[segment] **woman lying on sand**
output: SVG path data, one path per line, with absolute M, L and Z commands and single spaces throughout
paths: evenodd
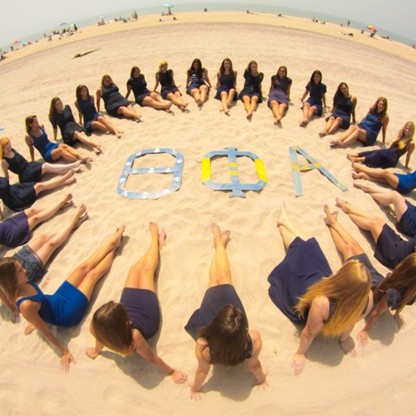
M 327 91 L 326 85 L 322 83 L 322 74 L 320 70 L 315 70 L 312 74 L 310 80 L 306 86 L 304 93 L 300 99 L 302 103 L 303 118 L 301 122 L 299 123 L 300 127 L 306 127 L 315 115 L 321 117 L 323 113 L 323 110 L 326 106 L 326 99 L 325 95 Z M 305 98 L 309 95 L 309 98 L 304 102 Z
M 46 162 L 53 162 L 62 158 L 67 161 L 73 162 L 79 160 L 83 163 L 90 161 L 90 158 L 71 147 L 63 143 L 59 144 L 54 142 L 49 141 L 49 140 L 43 125 L 40 124 L 36 115 L 27 116 L 25 122 L 27 135 L 25 137 L 25 141 L 29 149 L 32 163 L 34 160 L 34 148 L 36 148 Z
M 155 285 L 155 278 L 156 270 L 159 264 L 160 252 L 160 246 L 165 244 L 166 236 L 164 230 L 159 234 L 158 224 L 150 223 L 151 243 L 145 254 L 130 268 L 119 303 L 111 301 L 100 307 L 94 314 L 90 329 L 96 340 L 95 346 L 86 350 L 87 356 L 94 359 L 100 354 L 103 348 L 107 347 L 123 355 L 131 355 L 135 352 L 153 364 L 172 379 L 176 383 L 184 383 L 187 379 L 186 374 L 169 366 L 152 350 L 147 341 L 158 332 L 161 320 L 160 311 Z
M 342 133 L 339 138 L 330 142 L 330 147 L 346 147 L 358 140 L 360 142 L 365 146 L 371 146 L 375 144 L 378 135 L 381 129 L 382 131 L 382 142 L 385 143 L 386 134 L 386 130 L 389 122 L 389 118 L 387 114 L 387 108 L 388 106 L 387 99 L 383 97 L 379 97 L 369 111 L 366 117 L 357 125 L 350 126 L 346 132 Z
M 209 276 L 209 286 L 205 294 L 200 307 L 193 313 L 184 329 L 196 340 L 195 351 L 198 364 L 194 380 L 191 386 L 191 398 L 199 399 L 201 388 L 208 374 L 211 364 L 219 364 L 229 366 L 236 366 L 244 361 L 256 380 L 256 385 L 266 384 L 266 373 L 264 373 L 258 357 L 262 348 L 262 341 L 259 333 L 255 330 L 249 330 L 248 323 L 244 308 L 232 284 L 230 266 L 226 251 L 226 247 L 229 241 L 230 231 L 222 231 L 215 223 L 211 227 L 214 238 L 215 253 L 211 264 Z
M 106 132 L 111 132 L 118 138 L 122 138 L 122 132 L 114 126 L 109 117 L 102 115 L 98 113 L 94 104 L 94 97 L 90 94 L 87 86 L 82 84 L 76 88 L 76 100 L 75 105 L 78 110 L 79 116 L 79 122 L 84 124 L 87 134 L 91 134 L 94 130 L 98 130 Z
M 57 174 L 64 174 L 72 170 L 77 172 L 80 168 L 81 161 L 77 161 L 69 164 L 57 164 L 33 162 L 29 162 L 12 147 L 11 142 L 9 138 L 4 137 L 0 139 L 0 157 L 2 169 L 6 178 L 9 179 L 9 170 L 18 175 L 20 183 L 31 182 L 40 182 L 44 174 L 52 173 Z
M 15 303 L 18 309 L 29 323 L 25 331 L 26 335 L 30 334 L 34 329 L 38 329 L 53 347 L 58 349 L 60 353 L 60 363 L 62 370 L 68 371 L 71 362 L 76 362 L 66 346 L 61 343 L 53 334 L 47 324 L 65 327 L 77 326 L 85 316 L 95 286 L 98 282 L 110 269 L 117 249 L 121 241 L 124 227 L 120 227 L 106 243 L 73 271 L 53 295 L 45 295 L 35 283 L 29 282 L 27 274 L 20 261 L 13 258 L 1 261 L 0 285 L 10 303 Z M 33 248 L 39 254 L 39 248 Z
M 87 135 L 84 127 L 75 121 L 71 108 L 67 105 L 64 106 L 60 98 L 55 96 L 51 101 L 49 113 L 49 119 L 53 127 L 54 137 L 55 142 L 57 138 L 57 129 L 59 126 L 64 143 L 72 147 L 76 142 L 80 142 L 91 148 L 96 154 L 101 153 L 101 145 L 91 140 Z
M 305 363 L 305 355 L 315 336 L 321 333 L 326 336 L 339 337 L 340 346 L 346 354 L 355 355 L 355 344 L 350 334 L 356 322 L 369 313 L 373 305 L 371 292 L 372 276 L 363 261 L 362 251 L 343 251 L 345 262 L 339 271 L 333 274 L 327 261 L 315 237 L 305 240 L 301 238 L 301 232 L 295 228 L 289 220 L 284 205 L 278 220 L 278 226 L 287 253 L 284 259 L 271 273 L 268 278 L 270 285 L 269 296 L 282 313 L 294 323 L 304 325 L 300 338 L 300 342 L 297 352 L 293 355 L 292 364 L 296 374 L 300 374 L 303 370 Z M 338 242 L 337 237 L 333 237 L 334 241 Z M 330 212 L 326 209 L 328 217 Z
M 355 110 L 358 99 L 350 94 L 348 85 L 344 82 L 341 82 L 338 87 L 333 99 L 333 105 L 330 116 L 326 120 L 326 124 L 324 129 L 319 134 L 320 138 L 330 134 L 334 134 L 340 127 L 343 129 L 349 129 L 351 122 L 351 117 L 354 124 L 356 123 Z
M 415 148 L 413 141 L 413 137 L 415 130 L 415 124 L 411 121 L 407 121 L 391 144 L 389 148 L 350 154 L 346 155 L 350 161 L 354 163 L 362 163 L 373 168 L 390 168 L 396 166 L 400 157 L 407 153 L 405 168 L 409 169 L 410 158 Z

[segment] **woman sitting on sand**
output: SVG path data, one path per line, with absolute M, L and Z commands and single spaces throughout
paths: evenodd
M 354 185 L 370 195 L 376 202 L 385 207 L 394 206 L 394 214 L 397 222 L 395 227 L 398 231 L 411 237 L 416 237 L 416 207 L 405 199 L 406 198 L 396 191 L 380 188 L 356 181 Z
M 409 169 L 410 158 L 415 148 L 413 140 L 415 129 L 415 125 L 412 121 L 408 121 L 400 130 L 388 149 L 382 149 L 350 154 L 346 157 L 353 162 L 361 163 L 374 168 L 388 168 L 396 166 L 400 157 L 407 153 L 405 167 Z
M 141 122 L 141 115 L 138 114 L 135 108 L 131 103 L 131 102 L 122 96 L 116 84 L 112 80 L 112 79 L 108 74 L 102 76 L 101 85 L 96 92 L 96 107 L 99 113 L 100 111 L 100 106 L 101 98 L 103 99 L 107 113 L 114 117 L 124 117 L 133 119 L 137 122 Z
M 325 206 L 326 217 L 325 222 L 329 228 L 334 242 L 338 251 L 342 254 L 344 261 L 354 259 L 360 260 L 367 267 L 370 272 L 372 279 L 373 308 L 366 321 L 365 327 L 358 335 L 359 344 L 362 346 L 366 345 L 368 341 L 368 331 L 373 327 L 379 316 L 390 308 L 395 310 L 394 319 L 400 329 L 404 324 L 404 320 L 400 313 L 406 304 L 410 305 L 414 303 L 416 299 L 416 280 L 414 277 L 416 274 L 416 253 L 411 254 L 402 261 L 385 279 L 375 270 L 367 256 L 356 240 L 342 227 L 339 224 L 337 220 L 337 212 L 330 213 L 328 207 Z
M 50 201 L 41 203 L 37 201 L 33 206 L 18 213 L 4 220 L 0 224 L 0 244 L 1 244 L 9 248 L 14 248 L 28 242 L 31 237 L 31 233 L 35 227 L 56 215 L 58 211 L 62 209 L 66 206 L 72 204 L 72 194 L 68 194 L 63 198 L 61 198 L 53 203 Z
M 87 86 L 82 84 L 76 88 L 76 100 L 75 105 L 78 110 L 79 116 L 79 122 L 84 124 L 87 134 L 91 134 L 93 130 L 98 130 L 106 132 L 111 132 L 118 138 L 122 138 L 122 132 L 115 127 L 109 118 L 98 113 L 94 104 L 94 97 L 90 94 Z
M 221 101 L 221 110 L 224 114 L 229 115 L 230 108 L 232 103 L 237 99 L 236 93 L 236 89 L 237 71 L 234 72 L 232 62 L 229 58 L 225 58 L 222 62 L 217 75 L 217 85 L 216 83 L 217 92 L 214 98 Z
M 51 101 L 49 113 L 49 119 L 53 127 L 54 137 L 55 142 L 57 138 L 57 129 L 59 126 L 64 143 L 70 146 L 72 146 L 78 141 L 88 146 L 97 154 L 101 152 L 101 145 L 89 139 L 83 126 L 82 126 L 75 121 L 71 108 L 67 104 L 65 107 L 59 97 L 54 97 Z
M 35 237 L 26 245 L 16 252 L 13 256 L 4 258 L 0 260 L 0 289 L 3 289 L 2 282 L 17 270 L 13 265 L 17 265 L 24 269 L 26 276 L 28 282 L 39 282 L 47 272 L 47 265 L 51 257 L 68 239 L 72 231 L 76 230 L 82 222 L 88 218 L 85 206 L 81 205 L 76 214 L 67 225 L 52 233 L 44 233 Z M 19 311 L 14 302 L 7 296 L 8 291 L 0 290 L 0 298 L 9 309 L 12 315 L 11 320 L 15 323 L 19 315 Z M 67 194 L 64 199 L 60 201 L 60 208 L 72 205 L 72 194 Z
M 355 111 L 357 102 L 357 98 L 350 94 L 348 85 L 345 82 L 341 82 L 338 87 L 333 99 L 333 105 L 330 116 L 326 120 L 326 124 L 324 129 L 319 134 L 320 137 L 333 134 L 340 128 L 345 129 L 349 128 L 351 121 L 351 116 L 354 124 L 356 123 Z
M 251 120 L 253 113 L 257 110 L 258 104 L 262 102 L 263 99 L 262 94 L 262 82 L 264 78 L 264 74 L 258 71 L 258 66 L 257 62 L 253 60 L 254 61 L 250 61 L 244 73 L 244 77 L 245 81 L 243 89 L 239 94 L 239 98 L 244 104 L 245 110 L 247 114 L 246 116 L 248 120 Z
M 53 162 L 62 158 L 67 161 L 73 162 L 79 160 L 83 163 L 85 163 L 91 159 L 88 156 L 84 155 L 73 148 L 63 143 L 59 144 L 54 142 L 49 141 L 49 140 L 43 125 L 40 124 L 36 115 L 27 116 L 25 122 L 27 135 L 25 137 L 25 141 L 29 149 L 32 163 L 34 160 L 34 148 L 36 148 L 46 162 Z
M 312 119 L 314 115 L 321 117 L 323 113 L 323 109 L 326 108 L 326 95 L 327 89 L 326 85 L 322 83 L 322 74 L 320 70 L 315 70 L 312 74 L 310 80 L 306 86 L 305 91 L 303 95 L 300 99 L 302 103 L 303 118 L 299 125 L 302 127 L 306 127 L 307 125 Z M 304 100 L 309 94 L 309 98 L 305 102 Z
M 162 110 L 169 111 L 172 104 L 172 102 L 163 99 L 157 92 L 148 90 L 146 81 L 144 76 L 141 72 L 139 67 L 135 66 L 131 68 L 130 77 L 127 82 L 127 89 L 126 98 L 127 100 L 132 90 L 135 98 L 135 102 L 141 106 L 148 106 L 158 110 Z
M 373 146 L 381 129 L 382 133 L 382 142 L 385 143 L 386 131 L 389 120 L 387 113 L 388 104 L 387 99 L 383 97 L 379 97 L 376 101 L 374 105 L 370 107 L 369 112 L 365 118 L 357 125 L 350 126 L 346 132 L 342 133 L 339 138 L 330 142 L 330 147 L 346 147 L 358 140 L 360 142 L 365 146 Z
M 206 101 L 208 97 L 209 89 L 212 87 L 209 78 L 207 69 L 203 67 L 200 59 L 194 59 L 190 67 L 187 72 L 186 90 L 187 94 L 192 96 L 199 107 L 202 107 Z
M 301 238 L 301 232 L 296 229 L 290 221 L 283 206 L 278 221 L 278 225 L 287 253 L 284 259 L 271 273 L 268 278 L 270 285 L 269 296 L 282 313 L 294 323 L 304 325 L 301 335 L 299 347 L 292 360 L 292 364 L 296 374 L 300 374 L 304 368 L 306 352 L 317 334 L 321 333 L 326 336 L 339 337 L 340 346 L 346 354 L 355 355 L 355 344 L 350 334 L 356 322 L 364 316 L 371 310 L 372 304 L 371 284 L 372 280 L 368 269 L 361 261 L 354 259 L 347 261 L 337 273 L 333 274 L 327 261 L 315 237 L 305 240 Z
M 77 172 L 82 161 L 78 161 L 67 164 L 57 164 L 34 162 L 29 162 L 12 147 L 11 142 L 9 138 L 4 137 L 0 139 L 0 154 L 1 166 L 5 177 L 9 180 L 9 170 L 18 175 L 20 183 L 33 182 L 40 182 L 43 175 L 49 173 L 60 174 L 64 174 L 72 170 Z
M 355 207 L 347 201 L 337 198 L 337 204 L 350 218 L 360 229 L 370 232 L 375 243 L 375 250 L 374 255 L 377 260 L 388 268 L 393 269 L 405 258 L 416 251 L 416 237 L 409 240 L 404 240 L 389 227 L 386 222 L 379 217 L 374 216 L 369 213 Z
M 0 198 L 8 208 L 14 211 L 21 211 L 31 206 L 37 199 L 38 195 L 42 192 L 55 189 L 59 187 L 69 185 L 75 182 L 74 171 L 72 170 L 62 176 L 43 182 L 28 182 L 10 185 L 8 178 L 0 177 Z M 2 216 L 1 209 L 0 211 L 0 217 Z
M 94 313 L 90 329 L 96 340 L 95 347 L 86 349 L 86 354 L 93 359 L 99 355 L 105 346 L 125 356 L 136 353 L 153 364 L 172 379 L 176 383 L 184 383 L 187 379 L 186 374 L 169 366 L 152 350 L 147 341 L 154 336 L 159 330 L 161 318 L 158 298 L 156 293 L 155 282 L 156 270 L 159 264 L 160 246 L 165 244 L 166 236 L 164 230 L 159 234 L 158 224 L 150 223 L 151 243 L 144 256 L 140 259 L 130 268 L 119 303 L 111 301 L 103 305 Z
M 175 83 L 173 70 L 168 69 L 168 61 L 161 61 L 159 65 L 159 71 L 155 75 L 156 83 L 153 91 L 156 91 L 160 82 L 161 88 L 161 95 L 164 100 L 169 100 L 181 110 L 184 112 L 188 104 L 188 103 L 184 101 L 183 97 Z
M 274 120 L 275 125 L 281 125 L 281 120 L 286 114 L 290 100 L 290 92 L 292 81 L 287 75 L 287 66 L 280 66 L 278 69 L 276 74 L 271 77 L 271 84 L 270 88 L 268 101 L 268 105 L 272 111 L 275 121 Z
M 402 194 L 407 194 L 416 188 L 416 170 L 410 173 L 406 174 L 393 173 L 383 169 L 379 168 L 371 168 L 361 164 L 357 163 L 353 163 L 352 166 L 354 170 L 351 176 L 355 179 L 363 179 L 375 182 L 389 185 L 392 188 Z
M 244 361 L 256 380 L 256 385 L 266 384 L 266 375 L 263 371 L 261 364 L 258 358 L 262 347 L 261 335 L 255 330 L 249 330 L 248 323 L 244 308 L 232 284 L 230 267 L 226 251 L 226 247 L 229 241 L 230 231 L 223 231 L 214 223 L 211 228 L 214 238 L 215 253 L 210 267 L 209 286 L 205 294 L 200 307 L 191 316 L 185 328 L 196 342 L 195 352 L 198 364 L 194 380 L 191 386 L 191 398 L 199 398 L 202 386 L 208 374 L 211 364 L 219 364 L 229 366 L 236 366 Z
M 35 283 L 29 282 L 27 274 L 20 261 L 13 258 L 3 259 L 0 269 L 0 286 L 9 302 L 15 304 L 29 324 L 25 331 L 26 335 L 30 334 L 34 329 L 38 329 L 52 346 L 60 350 L 60 366 L 64 371 L 68 371 L 70 364 L 74 359 L 68 348 L 57 339 L 49 328 L 47 324 L 63 327 L 72 327 L 78 325 L 86 314 L 95 285 L 110 269 L 117 249 L 120 244 L 124 227 L 120 227 L 105 244 L 74 270 L 53 295 L 45 295 Z M 40 250 L 34 247 L 35 252 Z

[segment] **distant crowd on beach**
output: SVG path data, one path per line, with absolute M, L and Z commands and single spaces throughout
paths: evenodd
M 51 325 L 66 327 L 77 326 L 89 311 L 89 303 L 97 284 L 110 269 L 123 238 L 125 225 L 120 225 L 103 244 L 95 248 L 75 267 L 55 293 L 45 295 L 38 285 L 56 251 L 88 218 L 87 207 L 81 203 L 68 223 L 60 223 L 55 233 L 41 233 L 32 238 L 33 229 L 63 210 L 71 209 L 74 197 L 69 193 L 57 201 L 50 195 L 37 202 L 43 192 L 76 185 L 76 176 L 94 160 L 84 149 L 100 155 L 103 149 L 94 133 L 105 132 L 121 140 L 124 134 L 118 122 L 123 118 L 139 123 L 143 120 L 139 109 L 146 106 L 170 114 L 176 107 L 185 118 L 189 111 L 202 110 L 211 97 L 217 100 L 219 111 L 227 117 L 238 116 L 237 107 L 242 105 L 245 122 L 250 122 L 258 111 L 268 111 L 276 128 L 282 128 L 287 111 L 299 111 L 299 127 L 305 129 L 312 123 L 321 123 L 319 138 L 331 137 L 327 144 L 335 150 L 357 144 L 367 147 L 379 144 L 379 148 L 348 153 L 355 186 L 368 194 L 382 206 L 393 205 L 397 232 L 378 216 L 337 197 L 336 204 L 358 228 L 369 234 L 374 244 L 374 256 L 392 272 L 383 277 L 374 267 L 361 246 L 337 220 L 338 213 L 324 205 L 325 224 L 343 260 L 342 268 L 333 272 L 317 240 L 298 229 L 284 204 L 276 221 L 286 252 L 284 259 L 266 277 L 270 285 L 268 293 L 273 304 L 291 321 L 301 327 L 299 344 L 290 361 L 296 375 L 303 371 L 309 347 L 318 334 L 336 338 L 345 354 L 356 355 L 356 345 L 351 333 L 356 324 L 366 318 L 358 335 L 358 343 L 364 347 L 369 341 L 369 333 L 381 315 L 391 310 L 397 326 L 401 328 L 406 323 L 401 311 L 416 300 L 416 207 L 404 196 L 416 188 L 416 171 L 410 172 L 410 158 L 415 149 L 414 139 L 415 125 L 412 120 L 400 120 L 402 127 L 388 138 L 388 99 L 382 96 L 376 97 L 360 121 L 356 117 L 358 98 L 345 81 L 340 81 L 329 105 L 322 72 L 315 68 L 308 79 L 303 80 L 304 89 L 295 106 L 291 94 L 293 82 L 285 65 L 279 66 L 269 80 L 267 94 L 263 90 L 264 74 L 255 60 L 250 60 L 243 70 L 244 85 L 237 89 L 238 74 L 230 58 L 223 59 L 211 82 L 209 72 L 199 58 L 194 58 L 186 72 L 186 93 L 176 84 L 174 71 L 164 59 L 158 65 L 153 88 L 149 89 L 144 75 L 137 65 L 130 68 L 123 95 L 110 74 L 103 74 L 94 95 L 84 83 L 74 88 L 74 104 L 78 114 L 77 121 L 70 106 L 57 97 L 51 98 L 48 117 L 54 135 L 51 141 L 45 126 L 34 113 L 25 118 L 25 141 L 30 153 L 30 162 L 21 155 L 12 137 L 0 137 L 0 161 L 4 176 L 0 178 L 0 197 L 10 213 L 0 224 L 0 243 L 8 247 L 22 247 L 13 255 L 0 260 L 0 299 L 9 308 L 11 321 L 16 322 L 20 314 L 29 322 L 24 334 L 38 330 L 59 354 L 61 368 L 67 372 L 74 358 L 67 345 L 50 329 Z M 212 223 L 211 229 L 214 246 L 207 284 L 200 306 L 190 317 L 185 329 L 195 341 L 196 371 L 190 386 L 190 397 L 198 399 L 211 366 L 219 364 L 229 366 L 245 363 L 258 386 L 267 386 L 267 374 L 260 361 L 262 342 L 260 331 L 250 329 L 244 307 L 234 287 L 227 250 L 231 233 Z M 86 348 L 86 355 L 94 360 L 106 347 L 124 356 L 137 353 L 177 383 L 184 383 L 188 376 L 176 367 L 166 363 L 147 343 L 159 330 L 161 318 L 155 278 L 160 259 L 160 248 L 166 244 L 166 232 L 152 221 L 149 225 L 150 242 L 144 253 L 132 262 L 119 302 L 110 300 L 94 311 L 90 331 L 95 345 Z M 403 173 L 389 172 L 404 156 Z M 19 176 L 19 183 L 11 183 L 10 171 Z M 35 161 L 35 150 L 43 157 L 41 162 Z M 46 173 L 53 174 L 53 179 L 43 180 Z M 387 188 L 376 187 L 373 183 L 384 184 Z

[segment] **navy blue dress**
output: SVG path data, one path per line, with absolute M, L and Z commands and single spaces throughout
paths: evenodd
M 168 94 L 171 93 L 175 94 L 174 93 L 178 91 L 179 91 L 175 84 L 174 85 L 173 76 L 173 71 L 170 69 L 165 72 L 160 72 L 158 73 L 159 77 L 159 81 L 161 85 L 161 95 L 163 99 L 166 99 Z
M 394 175 L 398 178 L 399 182 L 398 184 L 397 191 L 402 194 L 406 194 L 411 192 L 412 190 L 416 188 L 416 170 L 411 173 L 407 174 L 401 174 L 395 173 Z
M 249 71 L 245 70 L 244 75 L 245 82 L 243 90 L 239 93 L 239 99 L 242 100 L 244 96 L 254 97 L 253 96 L 258 97 L 258 102 L 261 103 L 262 101 L 262 96 L 260 86 L 264 78 L 264 74 L 260 72 L 257 76 L 253 76 Z
M 284 104 L 288 105 L 288 90 L 292 83 L 292 79 L 285 77 L 282 79 L 276 75 L 271 77 L 271 84 L 272 88 L 269 94 L 268 102 L 269 106 L 272 100 L 276 101 L 280 104 Z
M 378 135 L 382 127 L 382 122 L 378 114 L 376 112 L 372 113 L 368 113 L 366 117 L 357 125 L 366 131 L 367 135 L 367 139 L 364 144 L 363 142 L 364 146 L 369 146 L 373 145 L 376 141 Z
M 321 83 L 317 84 L 309 82 L 306 87 L 306 89 L 309 93 L 309 98 L 305 101 L 310 104 L 311 107 L 316 107 L 317 109 L 317 114 L 318 116 L 322 116 L 323 108 L 322 99 L 324 95 L 327 91 L 327 88 L 325 84 Z
M 7 207 L 14 211 L 22 211 L 31 206 L 35 202 L 37 198 L 36 193 L 34 188 L 35 182 L 26 182 L 26 183 L 10 185 L 8 179 L 0 176 L 0 198 Z
M 147 88 L 147 84 L 145 80 L 145 78 L 143 74 L 139 74 L 141 75 L 137 78 L 130 78 L 127 82 L 127 86 L 129 86 L 133 91 L 135 98 L 136 103 L 140 105 L 141 105 L 144 99 L 148 96 L 150 96 L 150 92 Z
M 219 86 L 217 90 L 216 94 L 214 98 L 220 100 L 221 98 L 221 94 L 222 92 L 226 92 L 228 93 L 234 87 L 236 80 L 236 78 L 234 72 L 233 73 L 227 74 L 224 73 L 220 75 L 219 82 Z M 238 96 L 234 95 L 234 99 L 232 100 L 236 101 Z
M 18 175 L 20 183 L 31 182 L 37 182 L 41 181 L 42 175 L 42 163 L 36 162 L 29 162 L 20 154 L 16 150 L 12 149 L 14 153 L 14 157 L 10 158 L 3 156 L 3 159 L 9 164 L 8 169 L 14 173 Z
M 351 117 L 353 109 L 353 103 L 351 97 L 340 96 L 342 97 L 339 97 L 335 106 L 334 111 L 331 115 L 335 118 L 341 118 L 342 122 L 341 124 L 341 128 L 348 129 L 350 125 Z
M 84 126 L 87 133 L 91 135 L 92 129 L 92 123 L 97 120 L 100 116 L 96 109 L 92 96 L 90 96 L 85 99 L 77 102 L 79 109 L 83 117 Z
M 358 155 L 361 157 L 365 157 L 364 164 L 370 167 L 377 168 L 390 168 L 396 166 L 401 156 L 407 152 L 406 148 L 400 149 L 396 148 L 381 149 L 370 151 L 360 152 Z
M 77 141 L 74 137 L 74 132 L 85 132 L 85 128 L 75 121 L 71 108 L 67 104 L 61 113 L 57 112 L 54 116 L 52 123 L 54 130 L 59 126 L 64 143 L 71 146 Z
M 114 117 L 122 117 L 122 115 L 119 115 L 117 111 L 121 107 L 126 107 L 131 104 L 129 100 L 122 96 L 116 84 L 112 83 L 111 86 L 107 87 L 102 86 L 101 88 L 103 101 L 104 99 L 105 108 L 108 114 Z
M 28 220 L 27 216 L 25 212 L 21 212 L 16 214 L 11 217 L 6 219 L 0 223 L 0 244 L 5 245 L 6 247 L 13 248 L 25 244 L 30 238 L 30 234 Z

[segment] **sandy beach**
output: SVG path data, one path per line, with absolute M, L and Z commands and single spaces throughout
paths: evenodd
M 350 164 L 345 155 L 352 149 L 330 149 L 328 137 L 319 138 L 325 118 L 313 120 L 305 129 L 300 128 L 300 98 L 313 70 L 320 69 L 328 89 L 327 102 L 329 106 L 338 84 L 344 80 L 358 100 L 357 121 L 361 120 L 379 95 L 388 98 L 390 120 L 386 139 L 389 143 L 407 120 L 415 120 L 414 99 L 416 92 L 414 80 L 416 50 L 397 42 L 360 34 L 360 30 L 293 17 L 232 12 L 178 13 L 176 21 L 147 15 L 132 23 L 120 23 L 84 28 L 78 34 L 60 40 L 42 41 L 12 53 L 0 65 L 2 92 L 0 96 L 0 136 L 9 136 L 15 149 L 29 159 L 23 122 L 28 114 L 37 114 L 51 139 L 53 135 L 48 116 L 51 97 L 59 96 L 75 113 L 75 86 L 85 83 L 94 94 L 103 74 L 110 74 L 124 95 L 131 67 L 138 65 L 152 90 L 159 61 L 166 59 L 175 73 L 176 83 L 185 94 L 186 71 L 194 58 L 200 58 L 214 86 L 221 61 L 228 56 L 238 72 L 237 89 L 243 88 L 243 72 L 250 60 L 255 59 L 264 75 L 263 95 L 267 97 L 271 77 L 280 65 L 286 65 L 293 81 L 289 111 L 278 129 L 264 100 L 250 122 L 246 119 L 243 104 L 239 101 L 227 117 L 219 109 L 214 90 L 201 111 L 189 95 L 188 114 L 173 108 L 173 114 L 139 107 L 144 123 L 114 118 L 114 123 L 126 133 L 120 141 L 111 135 L 92 135 L 102 144 L 103 155 L 88 152 L 94 161 L 76 176 L 77 182 L 58 193 L 72 192 L 76 206 L 85 203 L 90 217 L 57 254 L 40 286 L 47 293 L 53 293 L 74 268 L 121 224 L 126 224 L 126 236 L 111 269 L 96 291 L 86 318 L 74 329 L 53 329 L 58 338 L 67 343 L 76 361 L 67 375 L 60 371 L 58 356 L 37 333 L 24 337 L 25 321 L 12 325 L 4 304 L 1 308 L 0 373 L 2 415 L 90 414 L 199 415 L 225 414 L 234 415 L 371 415 L 412 414 L 416 367 L 413 357 L 416 328 L 416 312 L 413 306 L 404 309 L 407 326 L 399 331 L 391 314 L 385 314 L 370 334 L 369 346 L 357 349 L 357 357 L 344 356 L 337 340 L 320 337 L 310 347 L 304 372 L 298 378 L 289 364 L 300 340 L 297 330 L 269 299 L 267 276 L 286 254 L 275 222 L 283 201 L 290 216 L 306 234 L 317 238 L 334 272 L 342 265 L 323 218 L 323 204 L 335 208 L 335 197 L 341 197 L 381 217 L 394 227 L 393 220 L 367 194 L 353 187 Z M 88 330 L 94 310 L 109 300 L 118 301 L 129 267 L 143 254 L 149 241 L 148 223 L 153 220 L 166 230 L 169 239 L 161 255 L 158 290 L 163 320 L 159 335 L 151 343 L 167 363 L 186 372 L 192 382 L 196 365 L 193 341 L 183 328 L 192 312 L 198 307 L 208 283 L 208 272 L 213 250 L 210 225 L 213 221 L 232 232 L 228 249 L 235 286 L 246 309 L 250 325 L 262 334 L 263 348 L 260 358 L 269 378 L 267 389 L 251 388 L 255 380 L 243 364 L 235 368 L 215 368 L 207 378 L 201 402 L 190 401 L 189 385 L 176 385 L 139 356 L 125 358 L 108 350 L 93 361 L 83 353 L 94 342 Z M 181 189 L 157 200 L 132 200 L 117 195 L 117 185 L 127 157 L 145 148 L 172 148 L 185 155 Z M 261 192 L 246 192 L 246 198 L 230 198 L 228 192 L 213 191 L 201 182 L 201 161 L 208 152 L 233 147 L 256 154 L 264 162 L 268 183 Z M 302 173 L 303 196 L 295 198 L 288 148 L 300 145 L 349 188 L 344 193 L 316 170 Z M 170 177 L 151 174 L 130 179 L 126 184 L 132 191 L 157 191 L 168 186 Z M 340 211 L 339 222 L 356 238 L 381 274 L 389 272 L 373 256 L 373 243 Z M 76 211 L 71 207 L 35 230 L 34 235 L 53 230 Z M 212 162 L 214 181 L 230 182 L 227 163 L 222 159 Z M 242 182 L 257 181 L 253 163 L 242 157 L 240 172 Z M 141 166 L 168 166 L 174 162 L 172 156 L 152 156 L 137 163 Z M 363 325 L 363 320 L 352 330 L 354 339 Z M 6 257 L 17 251 L 1 248 L 1 254 Z M 88 55 L 73 60 L 75 54 L 94 50 Z M 42 201 L 57 198 L 57 193 L 41 197 Z M 409 165 L 414 170 L 416 162 L 414 154 Z M 403 172 L 403 163 L 392 171 Z M 407 199 L 415 204 L 414 192 Z

